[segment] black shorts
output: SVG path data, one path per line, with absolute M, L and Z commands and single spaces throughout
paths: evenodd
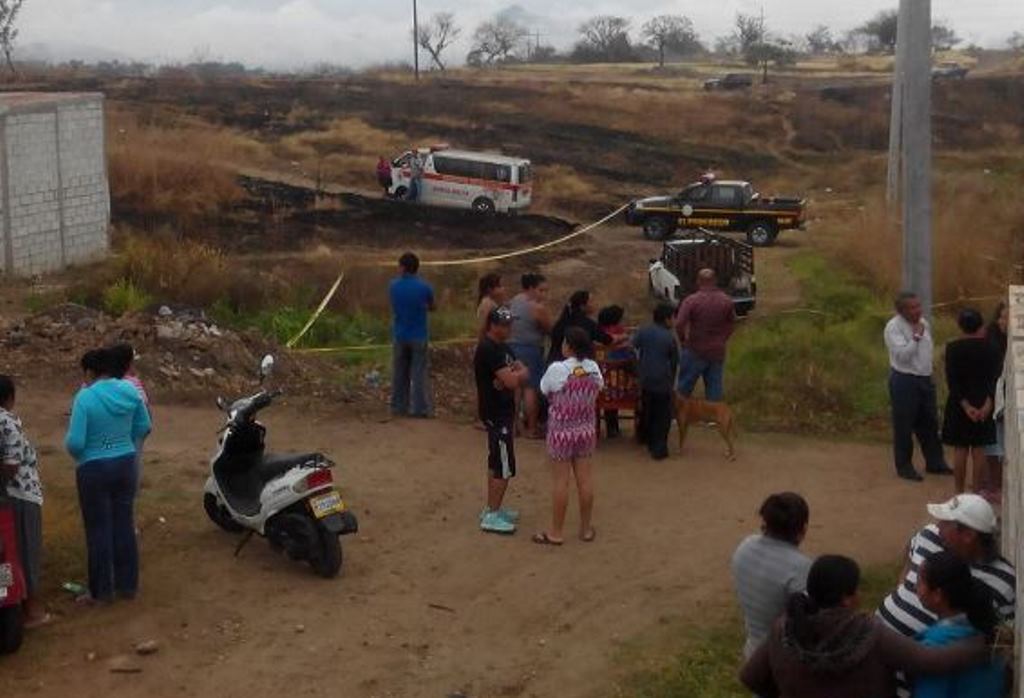
M 508 480 L 516 476 L 516 465 L 514 447 L 514 418 L 485 421 L 488 440 L 488 469 L 491 476 L 496 479 Z

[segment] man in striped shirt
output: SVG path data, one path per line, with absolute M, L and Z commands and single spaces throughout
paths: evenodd
M 806 534 L 809 518 L 809 508 L 803 497 L 796 493 L 785 492 L 768 496 L 759 512 L 763 520 L 762 534 L 749 536 L 739 545 L 732 558 L 732 571 L 737 594 L 744 616 L 747 632 L 744 657 L 749 658 L 769 633 L 773 623 L 782 613 L 790 595 L 804 591 L 811 560 L 797 549 Z
M 928 504 L 928 513 L 938 522 L 924 527 L 911 538 L 907 548 L 907 560 L 897 588 L 883 601 L 876 614 L 888 626 L 911 639 L 939 620 L 935 615 L 923 607 L 917 595 L 917 578 L 922 563 L 938 551 L 947 550 L 953 552 L 971 565 L 972 575 L 990 589 L 1000 621 L 1013 621 L 1015 608 L 1015 572 L 1013 566 L 999 555 L 996 541 L 997 518 L 990 504 L 983 498 L 974 494 L 959 494 L 943 504 Z M 909 696 L 909 687 L 902 676 L 898 675 L 899 696 Z

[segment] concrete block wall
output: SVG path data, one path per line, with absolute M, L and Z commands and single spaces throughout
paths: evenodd
M 1004 416 L 1006 458 L 1004 472 L 1001 530 L 1003 555 L 1015 566 L 1020 577 L 1024 556 L 1024 474 L 1024 286 L 1010 286 L 1008 294 L 1009 322 L 1008 333 L 1008 347 L 1004 372 L 1006 402 Z M 1021 650 L 1024 646 L 1024 594 L 1018 587 L 1015 632 L 1015 673 L 1016 684 L 1013 695 L 1024 698 L 1024 682 L 1022 678 Z
M 2 192 L 4 271 L 11 275 L 27 275 L 58 270 L 72 264 L 95 260 L 105 255 L 109 246 L 109 225 L 110 211 L 104 136 L 103 96 L 93 94 L 18 94 L 0 95 L 0 186 Z

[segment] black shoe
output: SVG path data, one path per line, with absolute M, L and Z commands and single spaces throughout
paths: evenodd
M 951 476 L 955 473 L 952 469 L 947 466 L 944 466 L 940 469 L 936 469 L 926 468 L 926 473 L 932 475 Z
M 918 482 L 923 481 L 923 476 L 915 470 L 911 469 L 912 470 L 905 470 L 897 471 L 897 475 L 902 479 Z

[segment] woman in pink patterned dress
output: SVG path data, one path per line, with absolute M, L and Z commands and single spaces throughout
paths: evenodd
M 553 520 L 550 529 L 533 535 L 533 543 L 558 546 L 564 542 L 563 531 L 568 503 L 570 475 L 575 475 L 580 507 L 580 539 L 587 543 L 595 540 L 596 532 L 591 523 L 594 494 L 591 457 L 596 445 L 596 401 L 604 381 L 597 365 L 592 359 L 593 347 L 589 334 L 581 327 L 571 327 L 566 330 L 562 352 L 566 359 L 552 364 L 543 376 L 540 387 L 549 402 L 547 449 L 554 466 L 553 497 Z

